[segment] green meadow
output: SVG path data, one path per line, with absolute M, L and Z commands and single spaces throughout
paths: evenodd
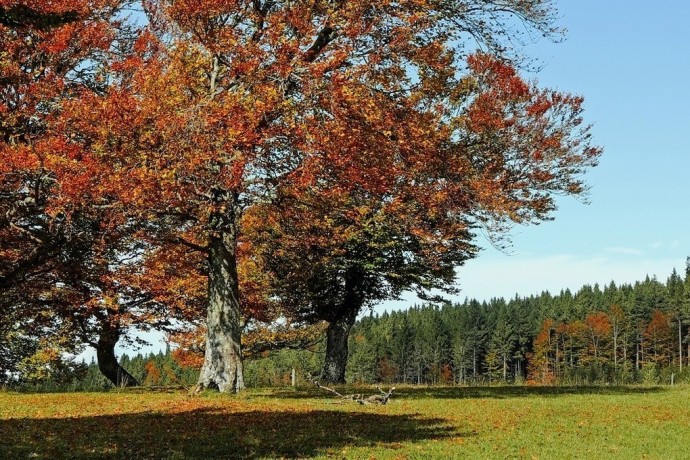
M 559 459 L 684 459 L 689 457 L 687 441 L 690 434 L 690 387 L 505 387 L 406 387 L 397 389 L 388 405 L 360 405 L 354 402 L 335 399 L 317 388 L 256 390 L 233 396 L 210 393 L 190 397 L 186 392 L 114 391 L 103 393 L 62 393 L 28 394 L 0 392 L 0 458 L 77 458 L 129 459 L 294 458 L 414 459 L 436 458 Z M 342 389 L 374 394 L 377 390 L 369 386 Z

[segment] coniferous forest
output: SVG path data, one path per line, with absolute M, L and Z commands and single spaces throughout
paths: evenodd
M 651 277 L 633 284 L 586 285 L 575 292 L 566 289 L 557 294 L 546 292 L 528 297 L 496 298 L 484 303 L 469 298 L 462 303 L 439 305 L 415 305 L 407 310 L 367 315 L 357 321 L 350 336 L 347 381 L 351 383 L 396 383 L 435 385 L 557 384 L 564 385 L 625 384 L 670 384 L 690 381 L 690 268 L 682 275 L 675 271 L 663 282 Z M 249 387 L 284 386 L 290 384 L 293 367 L 300 383 L 305 383 L 304 376 L 318 372 L 323 360 L 325 344 L 321 340 L 308 350 L 278 350 L 246 361 L 246 382 Z M 193 386 L 198 377 L 198 370 L 180 363 L 170 347 L 156 354 L 122 355 L 120 362 L 143 386 Z M 38 381 L 26 387 L 33 390 L 104 390 L 112 387 L 93 361 L 88 365 L 77 366 L 66 376 Z
M 481 303 L 471 299 L 459 304 L 441 306 L 416 306 L 407 311 L 367 317 L 360 321 L 352 335 L 349 368 L 350 382 L 397 382 L 421 384 L 478 384 L 519 383 L 579 385 L 584 384 L 669 383 L 689 379 L 690 337 L 688 327 L 690 316 L 690 276 L 681 277 L 675 270 L 665 283 L 650 277 L 634 284 L 586 285 L 574 293 L 567 289 L 555 295 L 548 292 L 535 296 L 506 300 L 501 298 Z

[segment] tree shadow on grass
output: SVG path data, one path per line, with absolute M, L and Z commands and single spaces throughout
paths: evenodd
M 415 442 L 473 435 L 459 433 L 442 419 L 404 415 L 318 410 L 304 412 L 258 411 L 231 413 L 218 410 L 201 409 L 180 413 L 144 413 L 73 418 L 21 419 L 0 420 L 0 459 L 27 458 L 115 459 L 126 458 L 196 458 L 201 459 L 224 458 L 302 458 L 333 453 L 340 455 L 343 448 L 379 445 L 383 448 L 394 448 L 403 442 Z
M 399 399 L 422 399 L 426 398 L 441 399 L 503 399 L 525 397 L 558 397 L 570 395 L 628 395 L 664 392 L 668 390 L 663 387 L 607 386 L 504 386 L 494 387 L 482 386 L 472 387 L 450 386 L 403 386 L 396 388 L 393 394 L 392 401 Z M 287 389 L 270 392 L 275 397 L 288 399 L 293 398 L 299 399 L 316 398 L 333 398 L 332 394 L 317 388 L 310 387 L 297 390 Z M 365 395 L 374 394 L 378 392 L 377 388 L 344 386 L 340 390 L 342 394 L 361 393 Z M 388 386 L 382 388 L 387 389 Z

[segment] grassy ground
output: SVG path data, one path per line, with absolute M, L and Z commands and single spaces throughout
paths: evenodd
M 102 393 L 24 394 L 0 392 L 0 458 L 105 458 L 109 459 L 130 458 L 345 458 L 382 459 L 447 458 L 604 459 L 690 459 L 687 441 L 690 434 L 690 386 L 648 388 L 632 387 L 560 388 L 508 387 L 488 388 L 401 388 L 387 406 L 361 406 L 351 402 L 340 403 L 318 389 L 250 391 L 238 396 L 208 394 L 192 398 L 184 393 L 156 393 L 136 391 Z M 373 394 L 376 390 L 358 389 Z

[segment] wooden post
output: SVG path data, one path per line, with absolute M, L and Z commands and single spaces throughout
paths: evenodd
M 292 368 L 291 377 L 291 383 L 292 387 L 296 387 L 296 372 L 295 368 Z

